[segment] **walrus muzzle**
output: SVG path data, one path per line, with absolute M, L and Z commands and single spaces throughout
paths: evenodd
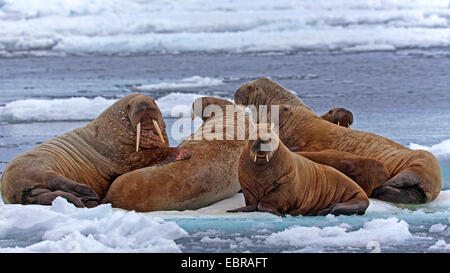
M 258 158 L 259 159 L 265 159 L 266 164 L 271 159 L 273 152 L 271 151 L 267 151 L 264 149 L 262 149 L 264 145 L 270 145 L 270 140 L 265 140 L 259 139 L 255 141 L 251 147 L 250 152 L 250 156 L 255 164 Z
M 136 128 L 136 138 L 137 136 L 136 143 L 136 152 L 139 152 L 140 139 L 141 131 L 141 122 L 138 122 Z M 152 119 L 152 122 L 158 135 L 161 140 L 162 144 L 165 144 L 165 142 L 164 138 L 162 134 L 162 132 L 156 120 L 154 119 Z

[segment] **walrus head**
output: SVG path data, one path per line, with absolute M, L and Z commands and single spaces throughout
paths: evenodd
M 192 105 L 192 120 L 197 116 L 201 118 L 205 121 L 209 119 L 210 118 L 214 117 L 216 109 L 213 107 L 219 107 L 223 113 L 225 113 L 227 104 L 228 105 L 234 105 L 232 102 L 227 100 L 213 97 L 203 97 L 195 99 Z
M 135 128 L 136 136 L 136 151 L 138 152 L 141 146 L 148 149 L 150 140 L 148 138 L 152 135 L 157 135 L 159 139 L 160 143 L 153 138 L 151 146 L 168 146 L 168 138 L 165 129 L 165 124 L 162 118 L 162 115 L 154 99 L 144 95 L 139 94 L 129 100 L 126 107 L 128 117 L 131 127 Z M 141 142 L 141 135 L 144 141 Z M 164 130 L 160 130 L 162 126 Z
M 166 131 L 166 127 L 160 111 L 154 99 L 142 94 L 133 94 L 121 98 L 108 108 L 93 121 L 87 125 L 94 133 L 95 139 L 87 135 L 83 137 L 86 141 L 98 151 L 109 155 L 113 154 L 117 157 L 124 158 L 130 158 L 128 154 L 139 152 L 145 149 L 160 148 L 167 148 L 169 143 Z M 84 132 L 80 130 L 80 135 Z
M 271 160 L 276 154 L 278 150 L 279 143 L 279 139 L 273 129 L 274 127 L 267 123 L 258 124 L 257 130 L 257 134 L 255 139 L 249 139 L 246 145 L 250 159 L 254 164 L 259 165 L 263 165 L 268 164 Z
M 344 127 L 350 127 L 350 126 L 353 122 L 353 113 L 348 110 L 344 108 L 333 108 L 321 116 L 321 118 L 330 122 L 338 125 Z
M 285 104 L 289 105 L 302 106 L 307 108 L 312 111 L 304 102 L 293 93 L 272 80 L 265 78 L 261 78 L 256 80 L 246 83 L 239 88 L 235 93 L 234 98 L 236 104 L 245 105 L 255 105 L 258 109 L 259 105 L 274 105 Z

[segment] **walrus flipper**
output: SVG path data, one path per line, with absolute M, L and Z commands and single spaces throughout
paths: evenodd
M 281 217 L 285 217 L 285 214 L 280 213 L 277 209 L 268 206 L 264 206 L 262 203 L 264 202 L 264 200 L 260 202 L 257 207 L 258 211 L 264 212 L 268 212 L 276 215 Z
M 228 210 L 226 211 L 232 213 L 241 212 L 253 212 L 257 210 L 257 205 L 259 204 L 255 203 L 247 206 L 246 206 L 230 210 Z
M 381 186 L 373 190 L 371 197 L 381 200 L 389 202 L 407 204 L 419 204 L 424 203 L 428 200 L 424 190 L 420 187 L 422 179 L 416 174 L 411 172 L 402 172 L 389 180 Z
M 336 215 L 352 215 L 356 214 L 359 215 L 363 215 L 369 205 L 369 202 L 363 198 L 360 198 L 360 193 L 357 193 L 353 198 L 346 202 L 338 203 L 336 203 L 325 209 L 324 209 L 317 213 L 318 216 L 324 216 L 328 214 Z
M 50 179 L 45 182 L 45 189 L 40 186 L 24 192 L 22 195 L 22 204 L 30 204 L 51 205 L 54 199 L 55 199 L 59 196 L 65 198 L 69 202 L 78 207 L 93 207 L 99 205 L 99 199 L 97 195 L 90 187 L 73 181 L 62 176 L 57 176 Z
M 48 205 L 52 205 L 53 200 L 60 196 L 64 198 L 69 202 L 73 204 L 77 207 L 85 207 L 84 203 L 80 199 L 74 195 L 70 193 L 61 191 L 51 191 L 47 189 L 38 188 L 26 192 L 23 196 L 23 204 L 31 204 Z

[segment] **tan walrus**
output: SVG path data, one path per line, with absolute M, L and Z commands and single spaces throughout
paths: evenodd
M 259 132 L 256 140 L 249 140 L 241 154 L 239 160 L 238 174 L 245 200 L 246 206 L 228 212 L 243 212 L 258 211 L 269 212 L 281 216 L 288 214 L 295 216 L 300 215 L 324 215 L 328 214 L 339 215 L 363 214 L 369 205 L 369 200 L 362 188 L 349 178 L 332 167 L 316 163 L 287 149 L 274 132 L 266 133 L 266 137 Z
M 360 156 L 378 160 L 387 168 L 391 179 L 373 191 L 371 197 L 395 203 L 424 203 L 434 200 L 440 192 L 442 180 L 439 162 L 431 153 L 423 150 L 412 150 L 381 136 L 370 133 L 350 129 L 335 125 L 323 120 L 313 112 L 295 95 L 271 80 L 263 78 L 245 84 L 238 89 L 235 94 L 235 103 L 246 105 L 266 105 L 289 104 L 280 106 L 280 138 L 287 147 L 296 148 L 302 151 L 320 151 L 330 149 L 346 152 Z
M 373 190 L 383 184 L 390 179 L 389 173 L 386 167 L 380 162 L 374 159 L 361 157 L 350 153 L 333 150 L 324 150 L 319 152 L 296 152 L 296 153 L 317 163 L 333 167 L 353 180 L 364 190 L 367 196 L 371 197 Z
M 204 106 L 198 110 L 194 110 L 194 114 L 202 117 L 205 121 L 200 128 L 181 143 L 178 147 L 189 150 L 192 154 L 190 159 L 171 163 L 163 166 L 154 166 L 133 171 L 122 175 L 113 182 L 103 202 L 109 202 L 114 207 L 143 212 L 167 210 L 191 210 L 200 208 L 234 195 L 240 190 L 237 174 L 238 158 L 246 142 L 245 134 L 240 141 L 233 132 L 222 140 L 212 139 L 205 139 L 206 135 L 212 133 L 228 134 L 227 129 L 236 130 L 237 126 L 237 117 L 226 115 L 225 111 L 205 115 L 203 109 L 213 104 L 224 110 L 227 105 L 235 105 L 228 101 L 215 98 L 200 98 L 193 102 Z M 241 108 L 246 124 L 248 124 L 248 119 Z M 223 123 L 223 132 L 219 131 Z
M 352 125 L 353 121 L 353 113 L 348 110 L 344 108 L 333 108 L 321 116 L 319 117 L 330 122 L 338 125 L 344 127 L 349 127 Z
M 189 152 L 181 149 L 168 147 L 168 140 L 165 129 L 165 125 L 158 107 L 153 99 L 141 94 L 133 94 L 120 99 L 107 109 L 94 120 L 85 126 L 59 136 L 30 150 L 12 160 L 7 166 L 2 176 L 1 186 L 4 203 L 38 204 L 49 205 L 58 196 L 64 197 L 70 202 L 79 207 L 97 205 L 104 196 L 112 181 L 121 174 L 140 168 L 163 162 L 168 162 L 189 157 Z

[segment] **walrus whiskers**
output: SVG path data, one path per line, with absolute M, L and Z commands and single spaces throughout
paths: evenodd
M 139 152 L 140 139 L 141 129 L 141 123 L 139 123 L 141 122 L 137 123 L 137 127 L 136 132 L 137 132 L 136 145 L 136 152 Z
M 165 144 L 164 137 L 163 139 L 162 133 L 158 124 L 156 120 L 152 119 L 153 125 L 154 125 L 157 132 L 163 144 Z

